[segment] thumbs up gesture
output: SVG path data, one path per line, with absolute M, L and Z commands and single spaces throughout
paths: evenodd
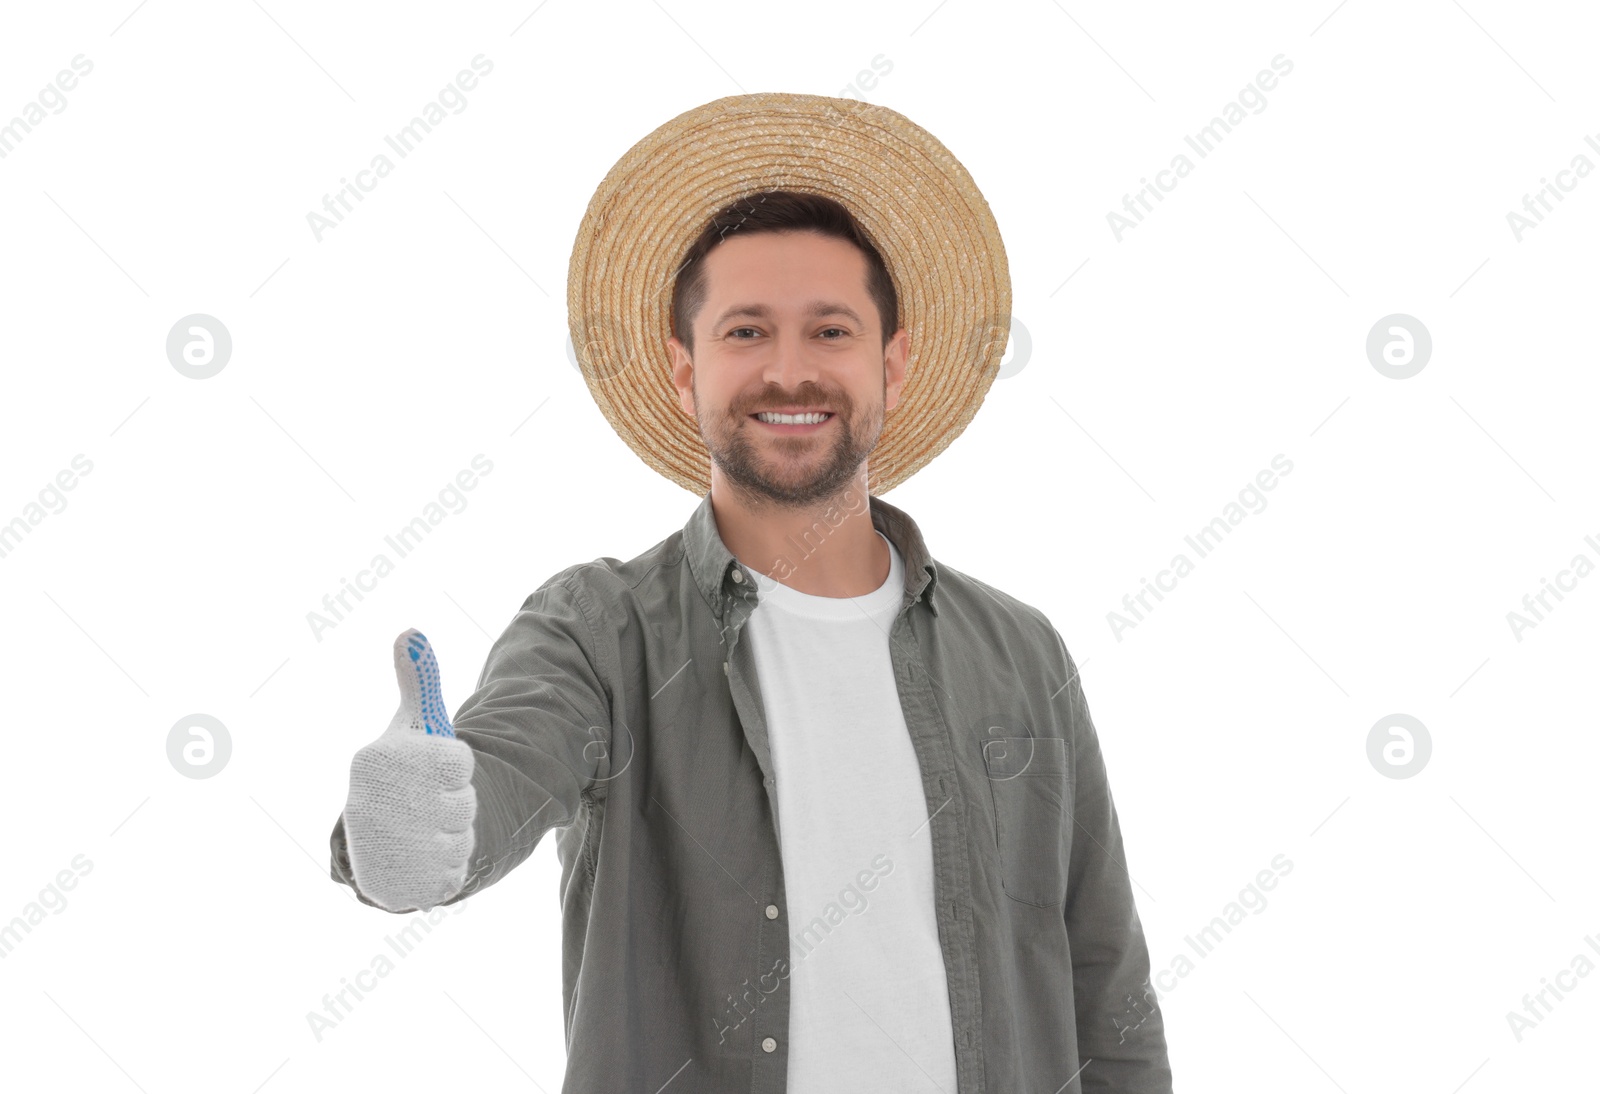
M 464 884 L 474 839 L 476 796 L 471 780 L 475 760 L 471 747 L 455 737 L 443 702 L 437 663 L 426 637 L 413 628 L 398 636 L 392 650 L 402 702 L 384 734 L 356 752 L 351 765 L 349 794 L 343 815 L 352 872 L 358 890 L 374 903 L 391 912 L 429 909 L 457 894 Z

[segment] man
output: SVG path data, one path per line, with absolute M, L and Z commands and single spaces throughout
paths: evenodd
M 1009 309 L 1008 271 L 992 216 L 963 167 L 927 133 L 888 109 L 811 96 L 766 94 L 725 98 L 672 120 L 623 156 L 590 203 L 569 272 L 569 312 L 588 383 L 614 428 L 658 470 L 704 496 L 686 526 L 629 563 L 604 558 L 564 569 L 535 591 L 491 650 L 477 688 L 449 724 L 428 643 L 412 630 L 395 643 L 403 704 L 387 734 L 355 755 L 349 800 L 333 834 L 333 873 L 367 902 L 395 912 L 452 903 L 503 878 L 554 827 L 561 853 L 568 1090 L 839 1091 L 1171 1091 L 1164 1032 L 1102 757 L 1074 664 L 1049 620 L 1025 603 L 933 560 L 913 519 L 872 495 L 920 468 L 963 429 L 995 374 L 1003 347 L 984 335 Z

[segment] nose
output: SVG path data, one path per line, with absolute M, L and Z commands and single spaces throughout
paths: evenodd
M 808 352 L 803 334 L 793 330 L 786 330 L 774 338 L 772 354 L 762 367 L 762 378 L 767 384 L 785 392 L 796 392 L 801 384 L 809 383 L 816 387 L 820 378 L 820 367 L 814 356 Z

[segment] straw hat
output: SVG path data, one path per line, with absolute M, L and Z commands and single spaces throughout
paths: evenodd
M 898 292 L 901 325 L 909 332 L 908 376 L 869 459 L 868 493 L 883 494 L 924 466 L 964 431 L 997 374 L 1009 334 L 1011 299 L 1007 259 L 994 215 L 967 170 L 937 138 L 892 109 L 851 99 L 787 93 L 758 93 L 721 98 L 676 116 L 636 143 L 612 166 L 588 204 L 570 258 L 567 302 L 570 335 L 585 380 L 606 419 L 635 453 L 665 477 L 702 497 L 710 490 L 710 457 L 694 419 L 683 414 L 670 373 L 671 299 L 678 265 L 712 214 L 739 198 L 776 188 L 824 194 L 846 206 L 878 249 Z

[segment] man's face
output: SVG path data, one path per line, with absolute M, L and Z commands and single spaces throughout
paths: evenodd
M 848 241 L 803 231 L 728 237 L 703 259 L 707 296 L 693 323 L 695 351 L 692 359 L 678 337 L 669 340 L 682 409 L 695 416 L 716 468 L 747 495 L 791 507 L 803 507 L 838 496 L 858 474 L 881 432 L 886 412 L 897 404 L 904 379 L 908 337 L 901 329 L 883 346 L 878 311 L 866 287 L 867 258 Z M 756 418 L 758 411 L 827 411 L 831 416 L 817 425 L 768 424 Z

